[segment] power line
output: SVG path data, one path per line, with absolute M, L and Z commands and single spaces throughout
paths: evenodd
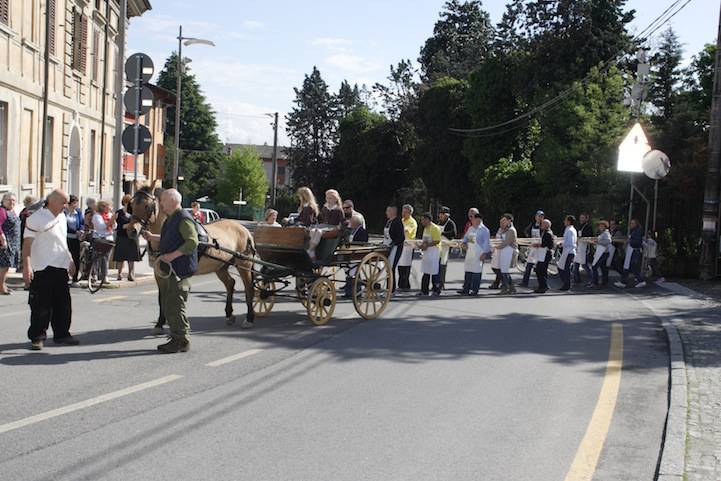
M 451 132 L 469 137 L 475 137 L 480 135 L 468 135 L 471 134 L 478 134 L 491 131 L 531 117 L 535 114 L 552 107 L 569 95 L 574 90 L 575 86 L 571 85 L 549 100 L 527 112 L 509 120 L 485 127 L 479 128 L 469 129 L 449 128 Z M 688 0 L 671 14 L 666 16 L 668 12 L 674 9 L 682 0 L 675 0 L 667 9 L 654 19 L 651 23 L 632 39 L 637 41 L 644 40 L 641 35 L 647 35 L 649 37 L 669 21 L 693 0 Z M 607 70 L 612 64 L 614 60 L 610 59 L 602 63 L 601 71 Z M 591 78 L 591 72 L 579 81 L 584 84 Z M 482 135 L 484 137 L 503 134 L 504 132 Z M 664 20 L 654 27 L 653 27 L 660 19 Z M 615 55 L 617 56 L 625 52 L 622 50 Z

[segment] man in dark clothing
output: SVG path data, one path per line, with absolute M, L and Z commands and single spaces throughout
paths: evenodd
M 349 242 L 353 243 L 356 242 L 368 242 L 369 238 L 367 231 L 364 228 L 362 223 L 363 221 L 362 217 L 358 215 L 352 215 L 350 220 Z M 353 294 L 353 287 L 355 276 L 357 272 L 357 267 L 353 267 L 348 270 L 348 277 L 347 275 L 344 291 L 344 297 L 351 298 Z
M 405 233 L 403 223 L 401 219 L 398 215 L 398 208 L 395 206 L 388 206 L 386 209 L 387 222 L 384 229 L 384 244 L 391 246 L 391 250 L 389 260 L 392 263 L 393 291 L 394 293 L 396 288 L 397 271 L 397 267 L 401 257 L 405 241 Z
M 642 252 L 644 237 L 644 232 L 636 219 L 632 219 L 629 224 L 629 234 L 628 243 L 626 249 L 626 257 L 624 263 L 623 280 L 614 284 L 617 287 L 628 287 L 628 278 L 630 272 L 635 278 L 636 282 L 635 287 L 641 288 L 646 286 L 646 284 L 641 267 L 643 253 Z
M 541 224 L 540 235 L 540 243 L 533 245 L 537 250 L 538 259 L 535 265 L 535 269 L 538 282 L 538 288 L 533 292 L 542 294 L 548 291 L 547 272 L 549 263 L 552 257 L 552 254 L 555 247 L 554 235 L 551 229 L 551 220 L 544 219 Z
M 590 246 L 587 242 L 579 240 L 577 254 L 572 265 L 574 282 L 577 284 L 581 284 L 581 278 L 580 271 L 582 265 L 587 274 L 590 282 L 593 277 L 592 267 L 589 256 L 591 252 Z M 584 238 L 593 237 L 593 230 L 587 213 L 581 213 L 579 216 L 578 238 Z
M 451 212 L 449 207 L 443 206 L 439 213 L 439 220 L 438 224 L 441 229 L 442 239 L 447 240 L 454 240 L 457 236 L 457 228 L 455 222 L 450 217 Z M 450 251 L 450 247 L 446 246 L 441 246 L 440 263 L 439 275 L 440 281 L 440 288 L 441 290 L 445 288 L 445 282 L 448 260 Z
M 541 228 L 541 224 L 545 218 L 545 214 L 542 210 L 538 210 L 535 214 L 534 219 L 524 231 L 525 236 L 529 238 L 540 238 Z M 527 250 L 525 272 L 521 284 L 522 287 L 528 287 L 530 280 L 530 275 L 534 268 L 535 263 L 539 261 L 535 256 L 535 252 L 533 248 Z M 529 255 L 533 252 L 533 256 Z

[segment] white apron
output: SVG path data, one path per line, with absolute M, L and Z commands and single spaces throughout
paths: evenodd
M 631 259 L 633 254 L 633 248 L 632 248 L 629 243 L 626 247 L 625 255 L 624 264 L 623 266 L 624 270 L 629 270 L 630 268 Z
M 414 247 L 411 243 L 407 242 L 403 245 L 403 250 L 399 261 L 398 266 L 408 267 L 412 265 Z
M 446 245 L 440 244 L 440 260 L 441 264 L 446 265 L 447 265 L 449 257 L 450 251 L 450 246 Z M 449 240 L 442 236 L 442 241 L 445 240 Z
M 499 268 L 504 275 L 510 273 L 510 269 L 514 259 L 515 249 L 511 246 L 507 246 L 499 250 Z M 497 233 L 497 239 L 504 240 L 505 238 L 505 234 Z
M 423 252 L 423 256 L 421 268 L 421 274 L 437 275 L 439 271 L 440 251 L 437 245 L 435 246 L 430 246 Z M 432 243 L 432 237 L 429 235 L 424 235 L 422 239 L 428 243 Z
M 573 263 L 584 265 L 586 263 L 588 248 L 588 243 L 585 241 L 579 241 L 577 244 L 577 251 Z
M 607 260 L 607 267 L 611 267 L 612 265 L 614 255 L 616 250 L 615 245 L 614 247 L 612 243 L 611 245 L 608 246 L 608 250 L 609 256 Z
M 383 244 L 387 246 L 391 245 L 392 241 L 390 237 L 390 229 L 387 225 L 384 229 L 384 235 Z
M 559 270 L 565 270 L 565 267 L 566 263 L 569 253 L 569 249 L 564 249 L 561 256 L 557 266 Z
M 594 268 L 606 251 L 607 253 L 607 248 L 604 246 L 600 245 L 596 245 L 595 253 L 593 259 L 592 266 L 593 264 Z
M 482 271 L 482 264 L 480 257 L 482 253 L 480 247 L 477 243 L 477 233 L 475 234 L 470 234 L 468 239 L 466 255 L 464 263 L 464 272 L 481 273 Z
M 542 256 L 541 248 L 532 248 L 534 247 L 528 249 L 527 263 L 531 264 L 535 264 L 541 262 L 545 259 L 545 251 Z M 540 229 L 532 228 L 531 231 L 531 238 L 540 240 Z

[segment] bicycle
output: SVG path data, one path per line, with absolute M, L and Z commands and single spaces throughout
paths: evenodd
M 91 239 L 82 242 L 83 248 L 83 252 L 81 256 L 80 267 L 83 278 L 87 278 L 88 283 L 87 288 L 91 294 L 98 292 L 102 287 L 107 275 L 107 263 L 103 257 L 110 254 L 115 245 L 113 241 L 97 238 L 92 238 L 92 232 L 85 235 Z

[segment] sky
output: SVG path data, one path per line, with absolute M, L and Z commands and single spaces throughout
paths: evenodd
M 212 0 L 150 0 L 153 9 L 141 17 L 131 19 L 128 41 L 129 53 L 142 52 L 150 55 L 159 71 L 172 51 L 177 49 L 178 26 L 183 24 L 183 36 L 212 40 L 217 46 L 194 45 L 183 48 L 183 56 L 192 59 L 190 67 L 216 113 L 222 142 L 272 144 L 273 134 L 269 113 L 280 112 L 279 144 L 288 145 L 282 117 L 293 107 L 294 88 L 301 85 L 305 76 L 316 65 L 333 91 L 337 91 L 342 80 L 370 86 L 387 78 L 390 66 L 402 59 L 416 60 L 422 45 L 431 34 L 445 0 L 365 0 L 361 2 L 344 0 L 303 2 L 287 0 L 264 1 Z M 719 18 L 720 0 L 693 0 L 668 23 L 673 26 L 685 48 L 686 62 L 706 44 L 715 41 Z M 629 0 L 626 7 L 637 11 L 631 30 L 639 32 L 671 4 L 671 0 Z M 500 21 L 506 0 L 487 0 L 482 3 L 494 23 Z

